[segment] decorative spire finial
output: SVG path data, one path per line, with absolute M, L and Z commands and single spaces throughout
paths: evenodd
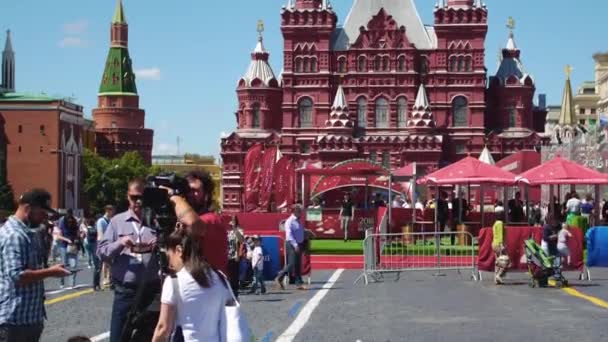
M 259 37 L 260 40 L 262 40 L 262 35 L 264 31 L 264 24 L 263 20 L 259 19 L 257 25 L 257 30 Z
M 513 37 L 513 31 L 515 28 L 515 22 L 514 18 L 510 16 L 507 21 L 507 25 L 506 26 L 510 31 L 510 37 Z
M 566 65 L 565 69 L 565 73 L 568 81 L 569 79 L 570 81 L 571 74 L 573 69 L 570 64 Z

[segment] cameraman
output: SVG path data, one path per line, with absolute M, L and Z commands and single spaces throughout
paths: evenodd
M 228 235 L 229 225 L 223 221 L 220 215 L 212 211 L 214 184 L 213 180 L 208 172 L 202 171 L 192 171 L 185 176 L 189 184 L 190 190 L 186 197 L 188 202 L 200 217 L 201 224 L 193 225 L 191 227 L 193 233 L 198 235 L 201 242 L 201 247 L 205 258 L 211 266 L 227 275 L 228 263 Z M 180 214 L 176 205 L 176 212 L 179 218 Z M 182 223 L 186 225 L 181 219 Z
M 144 282 L 160 287 L 159 276 L 159 263 L 154 253 L 133 253 L 134 249 L 150 249 L 155 246 L 157 237 L 151 228 L 144 225 L 142 221 L 144 181 L 139 179 L 129 181 L 127 195 L 129 206 L 128 210 L 113 217 L 110 222 L 103 237 L 99 242 L 97 253 L 101 260 L 110 264 L 112 282 L 114 286 L 114 297 L 111 320 L 110 337 L 110 342 L 120 342 L 121 334 L 128 313 L 135 301 L 136 294 L 139 283 Z

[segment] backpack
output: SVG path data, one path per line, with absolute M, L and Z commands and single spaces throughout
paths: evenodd
M 96 228 L 94 226 L 88 225 L 86 231 L 86 237 L 87 241 L 89 244 L 96 243 L 98 239 L 98 236 Z

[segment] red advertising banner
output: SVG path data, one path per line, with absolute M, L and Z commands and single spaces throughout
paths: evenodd
M 250 148 L 245 158 L 244 169 L 245 174 L 244 175 L 245 186 L 244 197 L 245 211 L 247 212 L 255 210 L 258 206 L 259 200 L 259 182 L 263 148 L 262 144 L 256 144 Z
M 261 164 L 261 169 L 259 173 L 259 208 L 263 210 L 268 210 L 272 194 L 273 194 L 272 188 L 273 184 L 273 175 L 276 163 L 277 149 L 276 145 L 266 149 L 264 152 Z
M 276 163 L 273 176 L 274 182 L 274 200 L 277 207 L 286 205 L 290 205 L 295 202 L 295 195 L 294 191 L 295 187 L 295 166 L 292 160 L 287 157 L 283 157 Z

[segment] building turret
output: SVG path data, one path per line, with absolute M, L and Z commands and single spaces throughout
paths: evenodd
M 1 69 L 2 78 L 0 84 L 0 88 L 7 92 L 15 92 L 15 56 L 12 45 L 10 30 L 7 30 L 7 36 L 4 49 L 2 55 L 2 71 Z
M 239 109 L 237 113 L 237 123 L 238 129 L 264 129 L 262 130 L 280 129 L 281 125 L 280 105 L 282 97 L 282 93 L 277 79 L 269 63 L 269 54 L 264 47 L 262 34 L 264 29 L 264 25 L 262 21 L 258 21 L 258 41 L 254 50 L 251 55 L 251 62 L 245 74 L 239 81 L 237 89 L 237 93 L 239 100 Z
M 408 122 L 408 127 L 413 128 L 432 128 L 436 126 L 436 124 L 431 111 L 430 106 L 424 85 L 421 84 L 418 91 L 415 103 L 413 107 L 413 111 L 411 115 L 411 118 Z
M 341 85 L 338 88 L 331 110 L 330 119 L 326 121 L 326 126 L 328 134 L 341 135 L 352 135 L 354 125 L 350 119 L 348 109 L 348 105 L 344 91 Z
M 113 158 L 130 151 L 138 151 L 146 161 L 150 164 L 153 136 L 153 131 L 145 128 L 145 111 L 139 108 L 139 98 L 136 85 L 136 80 L 128 48 L 128 27 L 122 1 L 118 0 L 111 26 L 111 43 L 98 94 L 98 108 L 93 110 L 93 117 L 97 133 L 96 142 L 97 151 L 100 155 Z
M 490 78 L 490 85 L 488 91 L 488 98 L 490 106 L 496 112 L 490 113 L 486 116 L 486 124 L 488 128 L 499 130 L 514 128 L 521 128 L 530 130 L 534 129 L 533 99 L 535 91 L 535 84 L 533 78 L 525 70 L 523 64 L 520 59 L 521 52 L 516 43 L 513 31 L 515 27 L 515 22 L 513 18 L 509 18 L 507 26 L 509 29 L 509 36 L 505 48 L 502 48 L 500 62 L 496 74 Z
M 561 144 L 562 143 L 566 144 L 571 143 L 574 141 L 578 134 L 577 121 L 574 109 L 573 97 L 570 76 L 572 70 L 570 66 L 566 66 L 566 78 L 562 100 L 560 114 L 558 122 L 553 131 L 553 142 Z

